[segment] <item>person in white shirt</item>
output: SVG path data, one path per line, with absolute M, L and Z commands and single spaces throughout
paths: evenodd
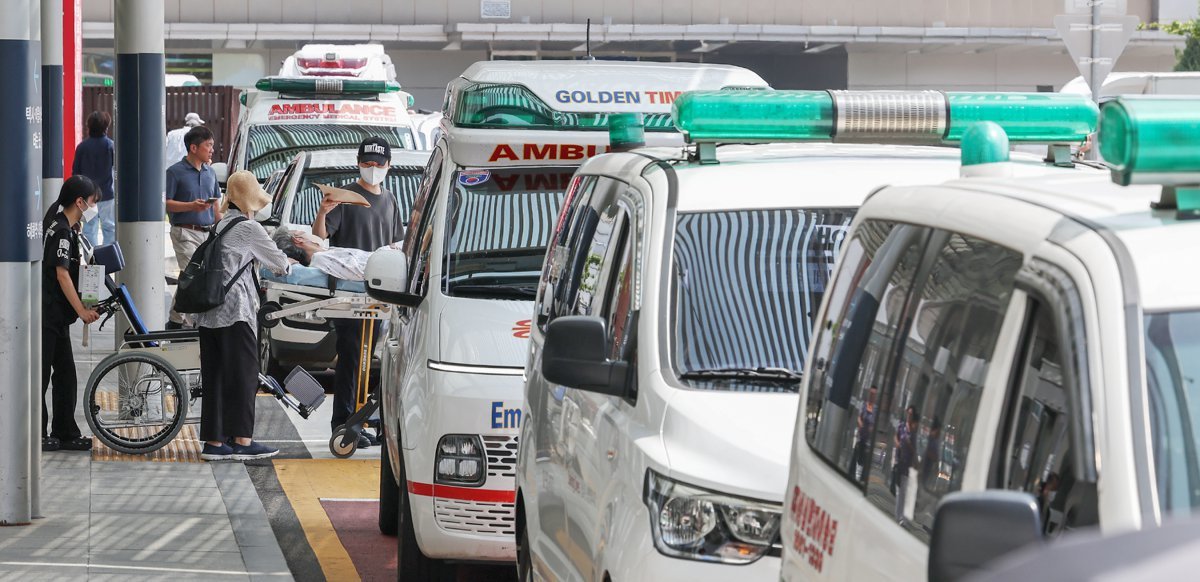
M 187 149 L 184 141 L 184 137 L 191 128 L 204 125 L 205 121 L 195 112 L 188 112 L 185 117 L 184 126 L 170 131 L 166 134 L 164 164 L 164 169 L 178 162 L 187 155 Z
M 276 244 L 288 257 L 298 261 L 301 265 L 318 269 L 327 275 L 346 281 L 365 281 L 365 271 L 367 262 L 373 251 L 364 251 L 356 248 L 338 247 L 325 248 L 322 244 L 312 239 L 310 235 L 301 231 L 281 231 L 275 233 L 272 237 Z M 375 250 L 399 249 L 402 243 L 396 242 Z

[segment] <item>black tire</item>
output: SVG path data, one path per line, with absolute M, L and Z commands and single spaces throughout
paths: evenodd
M 189 387 L 171 364 L 161 357 L 149 352 L 128 351 L 114 353 L 99 363 L 88 380 L 84 402 L 85 417 L 94 435 L 108 448 L 127 454 L 146 454 L 157 450 L 169 442 L 178 434 L 186 420 L 190 400 Z M 120 412 L 122 394 L 126 394 L 125 399 L 126 412 Z M 115 418 L 132 413 L 133 420 Z M 136 420 L 141 417 L 150 418 L 150 414 L 155 415 L 153 420 Z M 161 405 L 161 409 L 155 412 L 156 405 Z M 111 391 L 115 382 L 116 394 Z
M 398 527 L 398 520 L 399 486 L 396 481 L 390 461 L 390 457 L 386 440 L 381 433 L 380 443 L 381 449 L 380 472 L 380 484 L 378 526 L 381 533 L 388 536 L 396 536 Z
M 398 523 L 397 545 L 398 544 L 397 582 L 425 582 L 438 579 L 442 572 L 444 563 L 440 560 L 429 558 L 423 554 L 416 539 L 414 526 L 411 518 L 408 489 L 404 487 L 399 489 L 397 509 Z M 400 473 L 400 482 L 407 482 L 406 472 L 402 456 L 399 463 Z
M 517 560 L 516 562 L 518 582 L 531 582 L 533 577 L 531 554 L 531 550 L 528 539 L 527 526 L 524 517 L 523 508 L 519 508 L 517 518 Z

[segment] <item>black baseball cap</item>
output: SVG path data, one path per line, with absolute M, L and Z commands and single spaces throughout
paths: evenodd
M 371 136 L 365 139 L 360 143 L 358 150 L 357 158 L 359 162 L 375 162 L 386 165 L 390 162 L 391 154 L 391 148 L 387 141 L 380 137 Z

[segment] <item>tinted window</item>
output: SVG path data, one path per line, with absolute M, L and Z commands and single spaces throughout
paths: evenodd
M 1004 487 L 1029 493 L 1036 497 L 1045 533 L 1052 535 L 1070 529 L 1098 523 L 1098 510 L 1095 484 L 1076 482 L 1072 469 L 1069 431 L 1071 422 L 1068 392 L 1079 388 L 1068 385 L 1063 368 L 1063 346 L 1053 324 L 1050 311 L 1040 303 L 1032 300 L 1033 305 L 1023 346 L 1014 375 L 1016 401 L 1012 407 L 1011 444 L 1008 448 Z
M 931 531 L 937 503 L 947 492 L 959 490 L 985 379 L 1022 260 L 1021 254 L 987 242 L 952 233 L 941 246 L 916 300 L 911 306 L 911 326 L 904 335 L 903 349 L 894 380 L 888 415 L 896 423 L 878 426 L 877 444 L 895 425 L 895 432 L 891 437 L 893 467 L 897 467 L 897 493 L 913 495 L 913 499 L 897 499 L 890 508 L 924 538 Z M 908 414 L 915 416 L 906 428 L 899 423 Z M 885 491 L 872 480 L 867 490 Z M 880 501 L 883 493 L 871 498 Z
M 539 285 L 537 310 L 539 327 L 543 328 L 548 321 L 554 308 L 560 287 L 559 282 L 564 278 L 567 268 L 570 236 L 575 224 L 575 218 L 579 209 L 586 207 L 597 180 L 593 177 L 582 176 L 573 179 L 564 197 L 564 201 L 551 236 L 547 251 L 548 255 L 544 263 Z
M 1159 503 L 1164 514 L 1188 514 L 1200 506 L 1200 390 L 1195 379 L 1200 378 L 1200 311 L 1181 311 L 1146 315 L 1145 323 L 1147 382 L 1150 405 L 1151 432 Z
M 816 452 L 857 482 L 866 482 L 873 467 L 888 457 L 889 445 L 876 446 L 874 436 L 879 421 L 880 399 L 893 358 L 894 347 L 902 322 L 903 310 L 919 266 L 929 231 L 905 225 L 894 227 L 890 222 L 866 221 L 858 228 L 845 256 L 847 262 L 840 272 L 816 345 L 806 416 L 806 438 Z M 874 469 L 876 482 L 881 482 L 883 468 L 881 464 Z
M 617 267 L 616 262 L 627 235 L 627 214 L 614 202 L 598 216 L 591 240 L 587 245 L 574 306 L 573 313 L 579 315 L 603 315 L 604 301 L 612 282 L 612 274 Z
M 573 170 L 558 168 L 521 168 L 517 169 L 460 171 L 454 174 L 448 206 L 446 237 L 445 291 L 448 295 L 533 300 L 544 261 L 546 249 Z
M 752 382 L 774 383 L 794 392 L 808 351 L 812 324 L 854 211 L 845 209 L 772 209 L 679 214 L 677 218 L 673 248 L 672 323 L 672 353 L 677 375 L 694 386 Z M 766 377 L 777 372 L 775 381 Z

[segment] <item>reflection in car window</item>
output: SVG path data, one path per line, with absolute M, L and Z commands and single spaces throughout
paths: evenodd
M 311 225 L 319 209 L 321 197 L 317 184 L 331 185 L 339 188 L 356 181 L 359 176 L 358 169 L 330 171 L 322 170 L 308 172 L 303 175 L 293 203 L 289 223 L 299 225 Z M 421 170 L 417 168 L 399 169 L 393 166 L 381 187 L 392 193 L 398 202 L 400 214 L 403 220 L 407 221 L 411 213 L 413 201 L 421 180 Z
M 448 295 L 500 299 L 533 300 L 550 236 L 573 170 L 561 168 L 519 168 L 496 170 L 464 170 L 453 174 L 447 217 L 444 292 Z
M 1200 311 L 1180 311 L 1146 315 L 1145 322 L 1147 385 L 1149 395 L 1152 442 L 1159 504 L 1163 514 L 1187 515 L 1200 506 L 1200 388 L 1196 385 L 1200 374 Z
M 852 216 L 851 209 L 773 209 L 684 213 L 677 217 L 673 255 L 672 316 L 672 355 L 677 376 L 696 387 L 711 387 L 724 383 L 774 384 L 789 391 L 795 391 L 808 349 L 812 325 Z

